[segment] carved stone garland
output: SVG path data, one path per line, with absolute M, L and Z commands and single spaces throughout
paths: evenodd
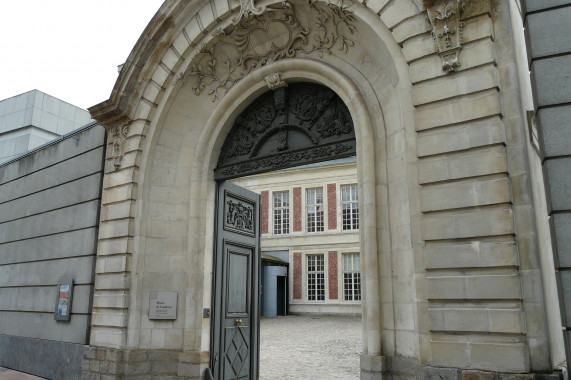
M 124 124 L 113 127 L 110 131 L 111 136 L 112 154 L 115 170 L 117 170 L 121 167 L 124 154 L 124 146 L 129 130 L 129 123 L 124 123 Z
M 224 143 L 215 173 L 216 179 L 226 179 L 305 164 L 319 161 L 350 156 L 355 154 L 355 136 L 352 119 L 347 108 L 340 98 L 331 90 L 321 85 L 306 83 L 296 83 L 283 87 L 279 87 L 260 96 L 237 118 L 232 129 Z
M 271 62 L 286 58 L 291 58 L 300 53 L 308 54 L 316 52 L 321 56 L 325 54 L 332 54 L 334 50 L 345 53 L 355 44 L 349 37 L 356 32 L 355 19 L 353 13 L 346 8 L 319 2 L 312 2 L 294 5 L 288 2 L 259 9 L 254 7 L 252 0 L 243 0 L 240 15 L 233 21 L 236 23 L 219 32 L 212 42 L 203 46 L 183 73 L 175 79 L 187 80 L 192 77 L 194 91 L 198 96 L 206 90 L 214 102 L 249 73 Z
M 428 14 L 429 20 L 432 26 L 432 36 L 438 49 L 438 52 L 443 61 L 442 66 L 443 70 L 450 72 L 454 71 L 460 64 L 458 58 L 459 51 L 461 50 L 462 30 L 464 23 L 460 21 L 460 15 L 459 0 L 450 0 L 442 3 L 432 8 L 428 9 Z

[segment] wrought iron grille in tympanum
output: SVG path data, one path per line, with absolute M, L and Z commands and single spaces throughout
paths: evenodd
M 321 85 L 310 83 L 295 83 L 285 87 L 281 87 L 260 96 L 243 112 L 237 118 L 223 145 L 215 173 L 216 179 L 227 179 L 296 166 L 355 155 L 356 151 L 355 136 L 352 118 L 347 107 L 335 92 Z

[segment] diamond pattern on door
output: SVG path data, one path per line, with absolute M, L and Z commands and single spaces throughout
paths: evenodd
M 224 374 L 224 380 L 239 380 L 248 378 L 249 350 L 248 345 L 249 328 L 245 327 L 232 327 L 226 329 L 226 340 L 224 356 L 225 357 Z

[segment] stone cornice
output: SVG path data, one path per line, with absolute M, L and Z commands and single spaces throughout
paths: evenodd
M 143 88 L 140 77 L 145 74 L 149 66 L 154 67 L 160 63 L 160 59 L 153 61 L 152 56 L 160 56 L 165 46 L 161 47 L 161 43 L 172 29 L 175 17 L 190 1 L 166 0 L 149 23 L 129 55 L 123 67 L 115 84 L 109 99 L 93 106 L 88 109 L 92 118 L 96 120 L 108 130 L 119 124 L 123 124 L 131 120 L 129 116 L 138 103 Z

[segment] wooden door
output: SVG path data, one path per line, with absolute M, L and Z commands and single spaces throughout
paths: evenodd
M 217 199 L 216 242 L 214 265 L 214 294 L 213 304 L 214 308 L 212 326 L 212 358 L 211 367 L 214 379 L 221 380 L 254 380 L 258 379 L 259 337 L 259 300 L 260 278 L 260 255 L 259 242 L 260 200 L 257 194 L 228 182 L 220 182 L 218 186 Z

